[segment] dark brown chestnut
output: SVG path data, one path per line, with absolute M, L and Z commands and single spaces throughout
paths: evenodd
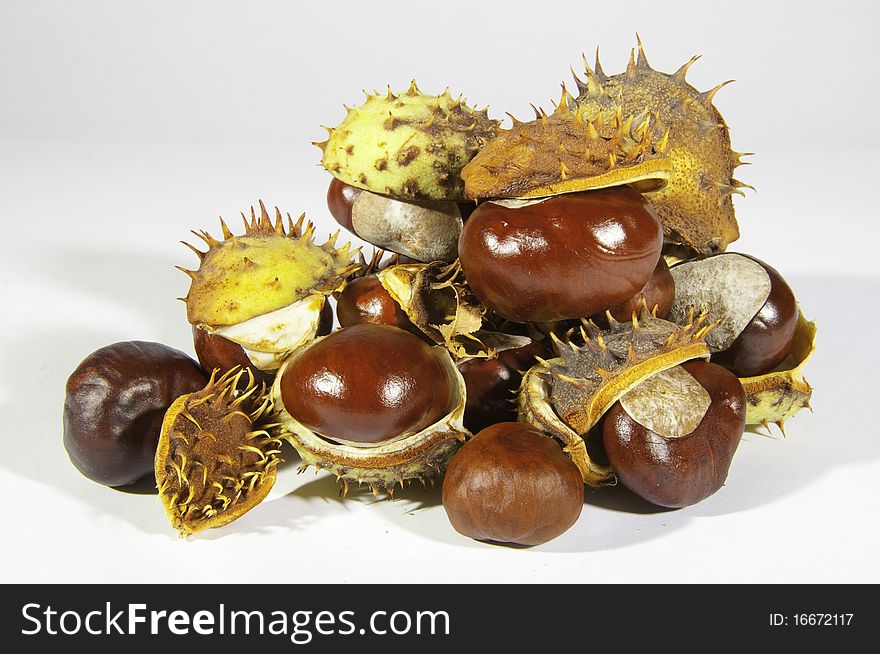
M 528 203 L 516 208 L 490 202 L 479 205 L 465 224 L 459 242 L 459 255 L 462 268 L 473 292 L 483 304 L 503 317 L 516 322 L 544 322 L 589 316 L 631 299 L 643 288 L 657 265 L 663 242 L 662 229 L 656 212 L 641 194 L 627 187 L 556 196 L 536 203 Z
M 770 279 L 770 292 L 765 302 L 735 340 L 730 347 L 723 351 L 712 355 L 712 361 L 724 366 L 741 377 L 755 376 L 771 371 L 783 361 L 791 349 L 794 339 L 799 315 L 797 303 L 793 291 L 776 269 L 753 257 L 748 257 L 761 265 L 766 271 Z
M 457 365 L 465 381 L 467 392 L 464 424 L 467 429 L 475 433 L 495 423 L 513 421 L 517 419 L 517 410 L 514 401 L 514 393 L 519 387 L 523 373 L 537 363 L 536 357 L 549 357 L 550 353 L 545 346 L 538 342 L 533 342 L 525 346 L 501 351 L 496 358 L 472 358 Z
M 559 536 L 577 521 L 583 505 L 583 480 L 577 468 L 565 454 L 557 442 L 539 430 L 523 423 L 506 422 L 493 425 L 479 432 L 454 455 L 447 468 L 442 488 L 442 502 L 452 526 L 460 533 L 475 539 L 524 545 L 538 545 Z
M 343 327 L 366 323 L 391 325 L 414 333 L 421 332 L 409 319 L 398 303 L 391 296 L 375 275 L 368 275 L 354 280 L 347 285 L 337 299 L 337 316 L 339 323 Z
M 700 260 L 676 264 L 669 270 L 676 284 L 676 295 L 668 319 L 681 323 L 687 320 L 690 310 L 707 312 L 708 321 L 717 323 L 706 339 L 712 353 L 712 361 L 726 367 L 741 377 L 751 377 L 769 372 L 782 363 L 792 347 L 799 316 L 797 302 L 790 287 L 776 270 L 764 262 L 748 255 L 728 252 Z
M 352 207 L 358 195 L 363 192 L 361 189 L 348 185 L 334 177 L 329 186 L 327 194 L 327 202 L 329 211 L 336 221 L 351 233 L 356 234 L 352 225 Z
M 122 486 L 131 484 L 154 471 L 154 459 L 165 411 L 179 396 L 201 390 L 207 383 L 207 377 L 195 361 L 182 352 L 158 343 L 133 341 L 118 343 L 101 348 L 83 360 L 67 381 L 63 420 L 63 442 L 72 463 L 86 477 L 108 486 Z
M 702 361 L 692 361 L 650 377 L 614 404 L 605 417 L 603 431 L 603 446 L 614 472 L 626 487 L 653 504 L 673 508 L 691 505 L 715 493 L 724 484 L 733 457 L 744 431 L 746 409 L 743 388 L 735 375 L 721 366 Z
M 445 349 L 431 347 L 412 334 L 396 327 L 373 324 L 362 324 L 344 328 L 311 345 L 291 360 L 281 378 L 281 395 L 285 410 L 295 419 L 309 429 L 331 439 L 365 445 L 381 443 L 402 435 L 415 433 L 437 422 L 451 410 L 458 396 L 458 389 L 441 357 L 449 357 Z
M 631 320 L 634 312 L 637 316 L 641 312 L 643 302 L 650 312 L 656 308 L 656 317 L 665 319 L 669 312 L 675 297 L 675 284 L 665 259 L 661 256 L 650 278 L 643 288 L 634 297 L 607 310 L 615 320 L 622 322 Z M 596 314 L 595 319 L 601 325 L 607 324 L 607 316 L 603 313 Z

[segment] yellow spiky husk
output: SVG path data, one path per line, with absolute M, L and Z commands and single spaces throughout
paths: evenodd
M 337 249 L 338 232 L 321 245 L 314 242 L 314 225 L 301 216 L 295 223 L 288 213 L 286 228 L 280 211 L 276 207 L 274 223 L 270 218 L 261 200 L 259 217 L 252 208 L 250 222 L 243 213 L 244 233 L 237 236 L 221 221 L 223 240 L 216 240 L 207 231 L 192 232 L 207 244 L 209 250 L 203 251 L 184 243 L 199 256 L 200 264 L 197 270 L 180 269 L 191 278 L 191 286 L 185 299 L 190 324 L 213 328 L 236 324 L 290 305 L 313 294 L 328 295 L 345 287 L 347 277 L 359 267 L 353 258 L 358 250 L 352 250 L 349 242 Z
M 314 143 L 323 150 L 322 164 L 330 173 L 345 183 L 377 193 L 409 200 L 442 200 L 455 201 L 464 199 L 460 171 L 486 141 L 494 137 L 498 121 L 489 119 L 487 110 L 477 111 L 470 108 L 459 98 L 453 98 L 448 90 L 438 96 L 420 93 L 414 81 L 407 91 L 395 95 L 389 88 L 387 94 L 368 94 L 365 104 L 355 108 L 346 107 L 346 117 L 337 128 L 328 128 L 329 135 L 326 141 Z

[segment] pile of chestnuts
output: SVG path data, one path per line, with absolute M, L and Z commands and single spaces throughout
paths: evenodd
M 344 496 L 353 484 L 388 496 L 413 482 L 442 482 L 442 502 L 454 530 L 477 540 L 532 546 L 559 536 L 580 518 L 585 485 L 594 489 L 619 483 L 654 505 L 679 509 L 701 501 L 722 488 L 746 425 L 782 423 L 810 403 L 811 389 L 802 372 L 814 349 L 815 325 L 803 317 L 790 287 L 773 267 L 750 256 L 724 251 L 738 235 L 731 196 L 745 185 L 730 176 L 740 161 L 710 92 L 699 93 L 684 80 L 687 65 L 671 76 L 649 67 L 640 44 L 626 72 L 611 77 L 588 67 L 577 98 L 564 92 L 552 115 L 537 109 L 534 122 L 514 120 L 510 129 L 448 94 L 424 95 L 414 83 L 403 93 L 371 94 L 319 143 L 330 175 L 327 209 L 343 228 L 376 248 L 369 259 L 335 234 L 320 242 L 311 223 L 258 205 L 235 231 L 221 219 L 219 236 L 195 231 L 203 246 L 188 245 L 198 259 L 185 301 L 198 361 L 158 343 L 124 342 L 102 348 L 85 359 L 69 378 L 64 409 L 64 444 L 74 465 L 89 479 L 118 488 L 152 475 L 171 525 L 183 536 L 226 524 L 257 506 L 273 487 L 283 440 L 295 448 L 301 465 L 335 474 Z

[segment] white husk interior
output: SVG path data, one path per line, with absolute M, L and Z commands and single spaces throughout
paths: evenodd
M 363 239 L 376 246 L 402 254 L 423 262 L 442 261 L 453 261 L 457 255 L 457 243 L 464 223 L 457 205 L 453 202 L 420 203 L 404 202 L 365 191 L 358 195 L 352 207 L 352 225 L 356 233 Z
M 299 347 L 315 337 L 325 299 L 323 294 L 316 293 L 285 307 L 236 324 L 210 331 L 242 346 L 255 365 L 263 370 L 277 368 L 280 363 L 272 364 L 282 355 Z M 269 365 L 267 369 L 263 364 Z
M 725 351 L 739 335 L 766 302 L 771 289 L 770 277 L 762 266 L 749 258 L 733 253 L 725 253 L 701 260 L 691 261 L 673 266 L 670 271 L 675 283 L 675 299 L 667 319 L 680 324 L 686 322 L 689 310 L 693 309 L 695 314 L 706 313 L 708 323 L 718 323 L 707 335 L 706 340 L 711 352 Z
M 692 433 L 706 414 L 711 403 L 711 398 L 703 386 L 688 372 L 679 365 L 649 377 L 620 398 L 620 402 L 626 413 L 638 423 L 656 434 L 669 438 L 678 438 Z

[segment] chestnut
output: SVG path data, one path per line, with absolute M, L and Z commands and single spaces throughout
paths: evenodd
M 466 428 L 475 433 L 495 423 L 510 421 L 515 421 L 517 417 L 517 409 L 514 401 L 516 392 L 521 382 L 523 373 L 537 363 L 536 357 L 549 357 L 550 353 L 545 346 L 538 342 L 533 342 L 522 347 L 503 350 L 494 358 L 476 358 L 468 359 L 458 364 L 458 368 L 464 378 L 467 392 L 464 422 Z
M 458 396 L 456 381 L 452 379 L 442 358 L 449 356 L 445 349 L 431 347 L 414 335 L 396 327 L 374 324 L 360 324 L 341 329 L 305 348 L 290 361 L 281 376 L 280 387 L 284 409 L 296 420 L 310 430 L 330 439 L 355 445 L 368 446 L 419 432 L 437 422 L 450 411 Z
M 395 326 L 417 334 L 422 333 L 409 319 L 406 314 L 381 283 L 376 275 L 368 275 L 351 281 L 340 294 L 337 300 L 337 316 L 339 323 L 343 327 L 366 323 L 381 324 Z
M 676 283 L 676 296 L 669 318 L 681 323 L 691 309 L 708 311 L 708 319 L 719 324 L 706 337 L 712 351 L 712 361 L 726 367 L 740 377 L 758 376 L 771 371 L 784 361 L 793 345 L 799 314 L 798 306 L 793 292 L 778 271 L 759 259 L 739 253 L 723 253 L 702 260 L 680 263 L 669 269 Z
M 650 278 L 643 288 L 632 298 L 607 310 L 615 320 L 622 322 L 631 320 L 634 313 L 638 315 L 641 311 L 643 302 L 650 312 L 656 310 L 656 317 L 665 319 L 669 312 L 675 297 L 675 284 L 665 259 L 661 256 Z M 607 316 L 602 312 L 594 316 L 594 320 L 601 325 L 607 325 Z
M 159 343 L 133 341 L 117 343 L 101 348 L 84 359 L 67 380 L 63 419 L 63 442 L 72 463 L 86 477 L 108 486 L 124 486 L 154 472 L 154 460 L 163 419 L 168 408 L 178 397 L 202 389 L 209 380 L 196 362 L 184 353 Z
M 336 221 L 348 231 L 357 235 L 352 225 L 352 207 L 356 199 L 363 191 L 362 189 L 349 185 L 334 177 L 332 179 L 327 192 L 327 202 L 329 211 Z
M 640 193 L 627 186 L 558 196 L 542 201 L 503 205 L 496 202 L 486 202 L 478 206 L 465 224 L 459 242 L 459 255 L 463 271 L 473 292 L 484 305 L 503 317 L 516 322 L 545 322 L 585 317 L 627 301 L 636 296 L 650 278 L 660 257 L 663 241 L 662 227 L 655 211 Z
M 733 457 L 744 431 L 746 406 L 743 388 L 736 376 L 721 366 L 703 361 L 691 361 L 650 377 L 623 396 L 606 414 L 603 429 L 604 450 L 617 477 L 627 488 L 653 504 L 671 508 L 678 508 L 694 504 L 715 493 L 724 484 Z
M 798 307 L 793 291 L 776 269 L 753 257 L 749 257 L 764 268 L 770 278 L 770 290 L 766 300 L 758 311 L 727 349 L 713 355 L 712 361 L 724 366 L 741 377 L 756 376 L 770 371 L 782 363 L 790 351 L 793 344 L 799 315 Z
M 442 502 L 452 526 L 460 533 L 475 539 L 526 545 L 538 545 L 559 536 L 577 521 L 583 505 L 583 482 L 581 474 L 556 441 L 539 430 L 524 423 L 502 422 L 491 426 L 479 432 L 453 456 L 447 468 L 442 487 Z

